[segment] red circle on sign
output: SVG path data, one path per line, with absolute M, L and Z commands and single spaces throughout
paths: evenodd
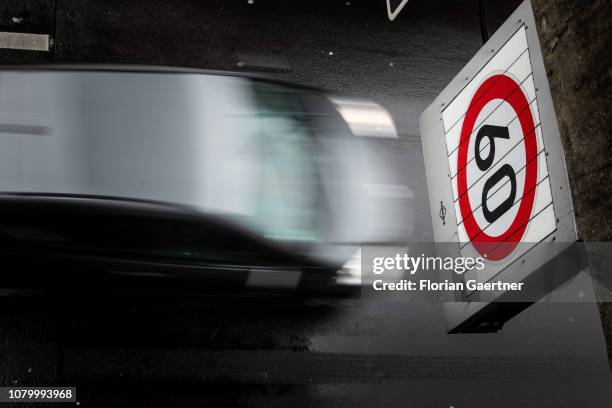
M 470 240 L 475 249 L 483 256 L 490 260 L 501 260 L 510 254 L 516 247 L 523 236 L 530 218 L 534 203 L 538 168 L 538 164 L 536 158 L 538 149 L 533 117 L 527 100 L 519 84 L 507 75 L 500 74 L 492 76 L 482 83 L 474 95 L 467 110 L 461 132 L 457 163 L 458 173 L 457 177 L 459 200 L 459 205 L 465 229 Z M 498 236 L 491 236 L 482 230 L 475 219 L 467 190 L 467 163 L 470 138 L 473 134 L 474 125 L 479 114 L 485 105 L 493 99 L 501 99 L 511 105 L 519 119 L 523 136 L 522 140 L 525 146 L 525 179 L 524 188 L 518 211 L 509 228 L 502 234 Z

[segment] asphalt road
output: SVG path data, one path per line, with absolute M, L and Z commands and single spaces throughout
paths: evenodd
M 326 296 L 211 296 L 120 293 L 81 293 L 78 288 L 67 288 L 67 293 L 0 299 L 0 384 L 7 385 L 75 384 L 80 406 L 201 406 L 238 404 L 248 406 L 400 406 L 477 407 L 503 406 L 542 407 L 606 406 L 611 397 L 610 374 L 596 306 L 591 303 L 541 303 L 528 308 L 495 334 L 447 335 L 440 305 Z M 265 72 L 272 76 L 377 101 L 391 111 L 406 147 L 404 163 L 398 165 L 398 177 L 405 177 L 415 194 L 416 241 L 432 239 L 417 117 L 481 45 L 476 2 L 411 0 L 395 22 L 387 21 L 384 1 L 208 1 L 135 1 L 131 3 L 82 1 L 7 1 L 0 5 L 0 30 L 49 33 L 54 41 L 49 53 L 0 49 L 0 61 L 7 63 L 40 62 L 77 62 L 144 63 Z M 491 31 L 500 24 L 519 2 L 500 0 L 489 6 Z

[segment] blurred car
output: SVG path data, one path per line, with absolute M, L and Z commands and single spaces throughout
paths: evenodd
M 31 271 L 62 259 L 63 270 L 70 264 L 78 276 L 87 278 L 92 265 L 106 273 L 135 276 L 198 276 L 223 281 L 231 278 L 251 286 L 293 286 L 326 281 L 365 243 L 379 244 L 407 238 L 409 225 L 400 228 L 410 210 L 410 193 L 405 186 L 387 185 L 385 158 L 373 153 L 363 136 L 370 131 L 375 136 L 396 137 L 394 124 L 385 110 L 375 105 L 352 104 L 317 90 L 252 77 L 205 71 L 123 66 L 31 67 L 6 68 L 0 71 L 0 234 L 6 259 L 12 259 L 17 272 L 10 276 L 22 276 L 26 264 Z

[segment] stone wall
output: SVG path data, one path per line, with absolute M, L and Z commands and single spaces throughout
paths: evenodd
M 612 241 L 612 139 L 610 109 L 612 74 L 612 2 L 608 0 L 532 0 L 541 45 L 566 157 L 579 235 L 584 241 Z M 608 354 L 612 361 L 612 303 L 600 303 L 601 318 L 608 345 Z M 606 289 L 596 284 L 596 291 L 601 295 Z

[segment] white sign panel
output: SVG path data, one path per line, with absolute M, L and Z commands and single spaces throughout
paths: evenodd
M 541 243 L 555 240 L 571 244 L 577 240 L 562 148 L 530 3 L 526 0 L 421 116 L 421 129 L 435 241 L 457 243 L 455 256 L 485 258 L 487 267 L 482 271 L 467 272 L 465 278 L 485 282 L 494 278 L 512 282 L 521 282 L 555 254 L 542 256 Z M 454 319 L 466 319 L 485 306 L 480 304 L 464 306 Z M 470 293 L 464 293 L 462 299 L 469 301 Z M 451 325 L 462 323 L 455 320 Z
M 541 132 L 538 105 L 525 28 L 523 24 L 483 68 L 442 112 L 456 220 L 462 256 L 481 256 L 491 261 L 510 261 L 528 251 L 531 246 L 518 246 L 520 242 L 537 243 L 555 231 L 556 222 L 546 159 L 546 151 Z M 493 274 L 498 268 L 488 267 L 486 273 Z

